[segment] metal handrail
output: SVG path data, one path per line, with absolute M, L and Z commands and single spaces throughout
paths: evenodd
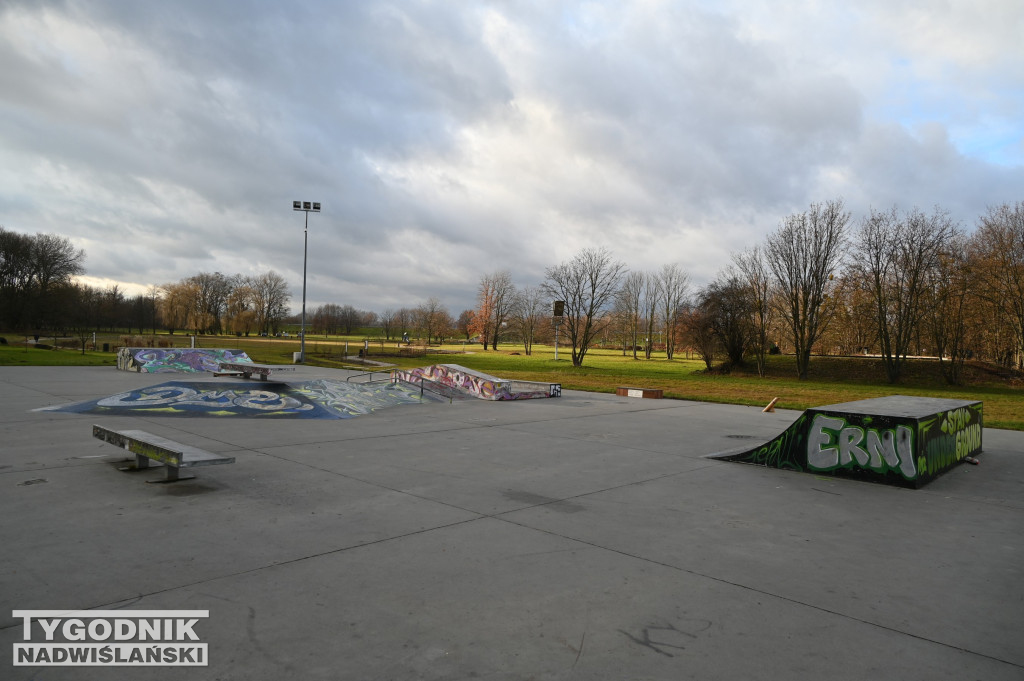
M 346 382 L 350 382 L 355 378 L 359 378 L 367 376 L 371 376 L 382 373 L 391 373 L 384 370 L 377 370 L 353 375 L 346 378 Z M 382 379 L 379 381 L 365 381 L 362 383 L 383 382 L 390 379 L 390 376 L 388 379 Z
M 392 376 L 392 384 L 403 383 L 415 387 L 419 384 L 421 400 L 425 391 L 448 399 L 451 405 L 455 396 L 449 392 L 451 388 L 433 380 L 419 377 L 417 382 L 411 381 L 396 376 Z M 442 388 L 439 390 L 428 387 L 428 384 Z

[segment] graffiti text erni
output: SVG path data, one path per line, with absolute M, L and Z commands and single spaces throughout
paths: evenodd
M 909 427 L 902 425 L 887 429 L 873 429 L 847 423 L 845 419 L 817 413 L 812 423 L 807 445 L 807 461 L 810 469 L 823 471 L 858 466 L 883 474 L 891 470 L 897 471 L 910 481 L 917 475 L 913 453 L 912 431 Z

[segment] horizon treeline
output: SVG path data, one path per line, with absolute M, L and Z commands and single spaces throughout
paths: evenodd
M 897 382 L 906 358 L 919 354 L 941 358 L 948 381 L 958 383 L 963 362 L 972 357 L 1024 370 L 1024 202 L 990 207 L 970 233 L 941 209 L 873 210 L 856 221 L 838 198 L 786 216 L 763 242 L 736 252 L 707 285 L 693 288 L 689 274 L 675 262 L 649 272 L 628 269 L 606 249 L 583 249 L 570 260 L 548 268 L 537 286 L 516 286 L 508 269 L 481 275 L 475 308 L 454 317 L 435 296 L 416 306 L 372 312 L 341 303 L 328 303 L 307 311 L 307 332 L 334 336 L 372 327 L 387 339 L 416 335 L 429 342 L 459 335 L 496 350 L 498 341 L 517 341 L 529 355 L 533 343 L 553 340 L 552 302 L 562 300 L 565 310 L 558 329 L 578 366 L 592 345 L 615 346 L 639 359 L 661 350 L 671 360 L 678 348 L 700 355 L 710 369 L 752 364 L 763 374 L 768 352 L 795 353 L 798 376 L 805 377 L 812 354 L 874 354 L 882 357 L 888 381 Z M 158 329 L 206 334 L 273 334 L 300 319 L 289 314 L 290 290 L 284 278 L 272 271 L 252 276 L 202 272 L 174 283 L 151 287 L 145 295 L 128 297 L 116 286 L 101 289 L 74 282 L 83 271 L 84 254 L 60 235 L 21 235 L 0 227 L 0 327 L 9 330 L 49 331 Z
M 785 217 L 764 242 L 736 252 L 710 283 L 692 290 L 689 275 L 677 264 L 668 264 L 656 271 L 630 271 L 606 249 L 584 249 L 566 262 L 550 268 L 538 288 L 516 288 L 508 271 L 485 274 L 480 280 L 476 309 L 465 312 L 469 328 L 494 350 L 503 331 L 517 334 L 527 353 L 538 331 L 550 337 L 552 301 L 562 301 L 565 315 L 560 320 L 575 365 L 582 365 L 589 346 L 612 343 L 636 358 L 650 359 L 655 348 L 671 360 L 677 347 L 699 354 L 709 369 L 724 370 L 752 363 L 763 377 L 768 353 L 794 353 L 798 377 L 806 379 L 812 354 L 868 354 L 881 356 L 887 381 L 899 382 L 907 358 L 914 356 L 938 357 L 947 382 L 959 384 L 965 360 L 974 358 L 1024 370 L 1024 202 L 990 207 L 970 234 L 938 205 L 932 210 L 875 210 L 855 221 L 841 199 L 833 199 Z

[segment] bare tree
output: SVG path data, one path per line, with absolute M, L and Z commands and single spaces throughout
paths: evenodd
M 88 342 L 92 334 L 99 327 L 99 309 L 101 304 L 102 292 L 96 288 L 81 284 L 73 284 L 72 287 L 74 304 L 70 306 L 67 321 L 73 333 L 79 341 L 81 352 L 84 356 Z
M 960 385 L 963 381 L 963 367 L 969 353 L 967 344 L 969 337 L 967 311 L 971 301 L 971 287 L 973 280 L 970 270 L 966 237 L 958 230 L 941 253 L 936 266 L 926 273 L 924 300 L 926 326 L 934 343 L 943 376 L 950 385 Z
M 83 273 L 84 251 L 75 248 L 67 237 L 50 234 L 38 234 L 33 238 L 31 251 L 32 263 L 32 275 L 38 294 L 45 295 L 55 285 L 69 283 L 72 277 Z
M 390 340 L 396 323 L 396 313 L 392 308 L 388 308 L 378 315 L 379 321 L 386 340 Z
M 854 265 L 869 288 L 869 293 L 874 303 L 881 353 L 888 380 L 893 383 L 899 380 L 914 334 L 919 327 L 923 310 L 921 305 L 928 273 L 938 266 L 940 257 L 955 232 L 955 226 L 946 213 L 937 207 L 931 215 L 926 215 L 916 208 L 902 215 L 894 208 L 885 212 L 872 210 L 861 226 L 854 254 Z
M 535 287 L 524 287 L 517 292 L 510 310 L 510 322 L 519 335 L 523 344 L 526 355 L 531 355 L 536 332 L 541 321 L 546 303 L 542 289 Z
M 646 278 L 645 273 L 638 271 L 634 271 L 626 274 L 623 278 L 623 283 L 616 296 L 616 307 L 631 347 L 633 358 L 637 360 L 637 351 L 640 327 L 641 302 Z
M 202 272 L 185 280 L 194 286 L 193 290 L 197 298 L 195 302 L 198 330 L 204 333 L 220 333 L 222 329 L 222 321 L 226 310 L 228 298 L 232 290 L 238 284 L 219 272 L 210 273 Z
M 455 327 L 464 337 L 464 339 L 468 341 L 471 337 L 471 331 L 474 315 L 474 310 L 462 310 L 456 322 Z
M 68 238 L 50 234 L 23 235 L 0 228 L 0 325 L 13 328 L 26 324 L 41 328 L 56 322 L 69 295 L 73 277 L 84 272 L 83 261 L 85 256 L 83 250 L 76 250 Z
M 551 299 L 565 301 L 563 323 L 572 345 L 572 366 L 581 366 L 591 345 L 604 329 L 609 320 L 604 314 L 614 297 L 626 269 L 624 264 L 614 260 L 610 252 L 603 249 L 585 249 L 579 252 L 570 260 L 546 270 L 546 278 L 542 288 Z
M 753 338 L 753 327 L 749 313 L 752 303 L 749 290 L 744 281 L 733 269 L 727 268 L 712 282 L 702 289 L 699 295 L 699 307 L 704 317 L 703 323 L 707 325 L 712 335 L 717 338 L 728 359 L 730 365 L 739 366 L 743 364 L 744 356 Z
M 771 301 L 773 293 L 771 278 L 760 247 L 756 247 L 732 256 L 739 277 L 743 279 L 748 290 L 750 306 L 748 310 L 751 330 L 751 344 L 759 377 L 765 377 L 767 369 L 767 355 L 769 351 L 769 340 L 768 336 L 772 321 L 772 310 Z
M 118 284 L 114 284 L 105 288 L 100 295 L 100 323 L 107 329 L 112 331 L 125 325 L 125 297 L 123 292 Z
M 325 335 L 337 335 L 342 325 L 342 319 L 343 311 L 340 305 L 333 303 L 330 303 L 321 305 L 314 309 L 311 315 L 311 321 L 310 326 L 313 333 L 321 333 Z
M 440 341 L 445 334 L 449 333 L 453 325 L 452 317 L 437 297 L 431 297 L 415 309 L 415 316 L 417 325 L 425 335 L 427 345 L 435 337 Z
M 664 265 L 657 276 L 661 295 L 661 312 L 665 335 L 666 353 L 669 360 L 673 359 L 675 348 L 676 328 L 678 324 L 678 316 L 685 303 L 689 292 L 690 278 L 678 263 Z
M 503 270 L 498 272 L 485 275 L 481 278 L 478 294 L 479 307 L 476 313 L 478 317 L 485 318 L 485 327 L 482 334 L 486 338 L 489 334 L 492 349 L 496 350 L 501 331 L 508 319 L 515 300 L 516 290 L 508 270 Z
M 1024 369 L 1024 201 L 1013 205 L 1007 204 L 989 208 L 988 213 L 982 217 L 971 243 L 972 256 L 979 292 L 997 310 L 1002 326 L 1006 326 L 1013 345 L 1009 362 L 1018 369 Z
M 270 334 L 276 331 L 281 322 L 286 317 L 288 311 L 287 307 L 291 297 L 286 280 L 280 275 L 273 271 L 269 271 L 263 274 L 247 279 L 246 284 L 253 290 L 253 303 L 258 329 L 262 332 Z
M 202 322 L 196 284 L 185 279 L 173 284 L 167 284 L 162 287 L 161 314 L 164 325 L 173 334 L 175 329 L 191 330 L 197 333 Z
M 807 211 L 787 216 L 778 229 L 768 237 L 764 250 L 765 259 L 779 293 L 777 310 L 788 330 L 795 350 L 798 378 L 807 379 L 811 351 L 826 323 L 823 308 L 834 272 L 842 261 L 845 244 L 845 233 L 851 217 L 840 198 L 822 204 L 812 203 Z
M 363 311 L 358 310 L 351 305 L 345 305 L 340 307 L 338 320 L 346 335 L 351 335 L 357 327 L 362 324 L 365 314 Z
M 643 317 L 645 334 L 645 342 L 644 347 L 645 359 L 651 359 L 654 341 L 654 336 L 659 308 L 662 297 L 662 291 L 658 277 L 650 273 L 644 273 L 642 298 L 640 311 Z
M 865 352 L 877 346 L 878 332 L 873 300 L 868 292 L 871 288 L 864 283 L 862 275 L 853 267 L 849 267 L 842 275 L 836 277 L 833 283 L 829 300 L 831 324 L 822 336 L 823 342 L 831 342 L 841 354 L 850 355 L 861 352 Z
M 469 334 L 476 337 L 481 343 L 483 349 L 486 350 L 491 339 L 497 336 L 494 326 L 494 292 L 492 284 L 487 277 L 482 277 L 478 291 L 477 300 L 477 306 L 470 321 Z
M 691 304 L 684 307 L 680 314 L 680 324 L 685 338 L 689 345 L 699 354 L 708 370 L 712 369 L 715 357 L 720 345 L 711 322 L 711 315 L 701 304 Z
M 255 293 L 249 284 L 241 283 L 234 288 L 228 298 L 226 306 L 226 314 L 228 327 L 232 332 L 248 335 L 257 328 L 257 316 L 255 310 Z
M 394 316 L 395 327 L 398 333 L 405 337 L 407 333 L 411 330 L 416 320 L 416 311 L 412 309 L 403 307 L 396 312 Z

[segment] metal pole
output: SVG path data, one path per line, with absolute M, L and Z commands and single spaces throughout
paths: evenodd
M 305 210 L 304 242 L 303 286 L 300 345 L 300 363 L 305 364 L 305 334 L 306 312 L 306 288 L 307 266 L 308 242 L 308 217 L 309 211 Z

